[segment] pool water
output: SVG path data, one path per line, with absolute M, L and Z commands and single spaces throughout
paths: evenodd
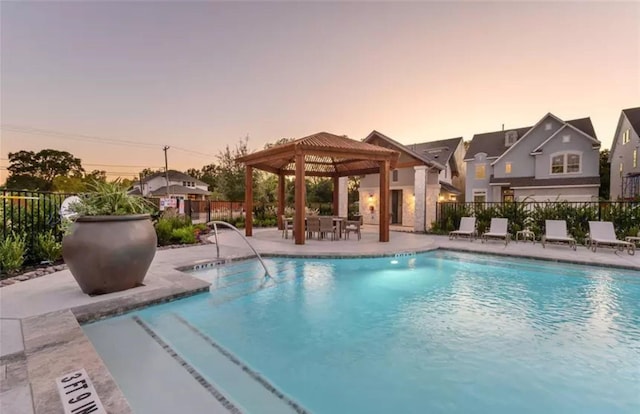
M 260 265 L 254 260 L 192 273 L 212 283 L 212 292 L 139 311 L 125 317 L 137 316 L 204 374 L 212 370 L 199 345 L 190 345 L 175 320 L 184 320 L 235 356 L 308 411 L 316 413 L 636 413 L 640 412 L 640 272 L 438 251 L 408 257 L 364 259 L 267 259 L 274 280 L 264 280 Z M 242 390 L 223 384 L 231 399 L 248 408 Z

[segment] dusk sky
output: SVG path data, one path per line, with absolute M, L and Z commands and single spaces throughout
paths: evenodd
M 532 125 L 549 111 L 565 120 L 590 116 L 604 148 L 609 149 L 621 109 L 640 106 L 640 2 L 548 2 L 288 3 L 250 3 L 121 1 L 85 2 L 1 2 L 1 167 L 8 166 L 7 152 L 51 148 L 68 151 L 81 158 L 87 169 L 105 169 L 112 175 L 132 176 L 144 167 L 161 167 L 164 163 L 162 145 L 169 145 L 169 168 L 186 169 L 214 162 L 217 151 L 247 135 L 252 150 L 283 137 L 302 137 L 322 130 L 362 140 L 373 128 L 405 144 L 462 136 L 469 141 L 475 133 Z M 105 143 L 105 139 L 126 140 L 130 143 Z

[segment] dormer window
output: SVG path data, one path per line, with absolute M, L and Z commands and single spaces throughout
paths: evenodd
M 548 131 L 552 129 L 552 124 L 551 122 L 547 122 L 545 125 L 545 130 L 547 130 Z
M 505 133 L 505 146 L 508 147 L 509 147 L 514 144 L 517 140 L 517 132 L 515 131 L 509 131 Z

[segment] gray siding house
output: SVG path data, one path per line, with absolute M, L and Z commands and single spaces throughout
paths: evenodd
M 611 165 L 610 174 L 610 196 L 611 200 L 624 199 L 632 199 L 640 197 L 640 163 L 638 159 L 640 150 L 640 107 L 622 110 L 617 127 L 611 148 L 609 161 Z
M 400 152 L 397 168 L 390 172 L 391 224 L 409 227 L 416 231 L 423 231 L 435 221 L 436 203 L 439 201 L 460 199 L 464 196 L 465 166 L 462 160 L 464 156 L 464 146 L 462 137 L 443 140 L 404 145 L 374 130 L 363 142 L 394 149 Z M 363 177 L 360 182 L 359 193 L 360 213 L 365 224 L 379 224 L 379 174 L 370 174 Z
M 566 122 L 550 113 L 533 126 L 474 135 L 464 158 L 467 167 L 466 182 L 466 201 L 485 202 L 497 202 L 518 200 L 547 201 L 563 200 L 570 201 L 590 201 L 597 200 L 600 183 L 599 170 L 599 153 L 600 143 L 597 139 L 590 118 L 577 119 Z

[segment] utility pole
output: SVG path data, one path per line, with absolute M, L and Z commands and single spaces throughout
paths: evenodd
M 165 145 L 163 148 L 165 160 L 165 167 L 166 187 L 166 192 L 167 198 L 169 195 L 169 179 L 168 164 L 167 151 L 170 147 Z

